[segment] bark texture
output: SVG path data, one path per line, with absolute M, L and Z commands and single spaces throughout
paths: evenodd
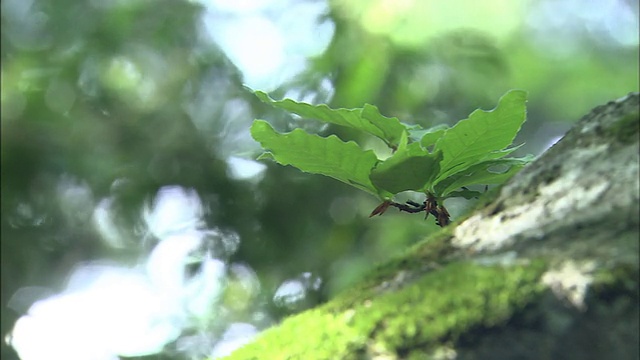
M 492 201 L 412 248 L 404 255 L 381 267 L 366 280 L 327 304 L 287 319 L 279 326 L 266 331 L 253 343 L 235 352 L 229 359 L 617 359 L 637 359 L 639 355 L 639 306 L 638 285 L 640 229 L 639 120 L 640 94 L 634 93 L 594 109 L 580 120 L 560 141 L 505 184 Z

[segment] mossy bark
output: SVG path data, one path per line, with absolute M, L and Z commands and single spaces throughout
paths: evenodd
M 506 183 L 492 200 L 378 269 L 355 287 L 322 306 L 288 318 L 280 325 L 264 332 L 256 341 L 236 351 L 228 359 L 539 359 L 638 359 L 638 286 L 640 194 L 639 165 L 639 94 L 635 93 L 596 108 L 577 123 L 563 139 Z

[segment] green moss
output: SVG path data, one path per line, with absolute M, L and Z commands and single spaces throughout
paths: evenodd
M 444 340 L 453 341 L 470 328 L 481 326 L 494 326 L 506 321 L 516 311 L 532 301 L 542 288 L 538 280 L 545 267 L 541 262 L 506 267 L 477 265 L 469 262 L 456 262 L 426 273 L 392 291 L 372 288 L 351 294 L 348 301 L 337 299 L 324 306 L 287 319 L 279 326 L 266 331 L 253 343 L 235 352 L 229 359 L 352 359 L 369 358 L 373 355 L 407 353 L 413 347 L 437 347 Z
M 449 243 L 453 227 L 446 227 L 437 233 L 407 249 L 404 253 L 390 260 L 373 270 L 362 280 L 351 289 L 338 295 L 327 305 L 330 310 L 347 308 L 362 301 L 363 297 L 370 297 L 382 291 L 396 288 L 415 276 L 439 267 L 454 250 Z
M 292 317 L 284 321 L 280 326 L 265 331 L 256 342 L 235 352 L 229 359 L 333 359 L 335 354 L 342 354 L 341 359 L 350 359 L 347 355 L 363 347 L 367 338 L 359 335 L 356 329 L 349 325 L 351 321 L 348 313 L 334 314 L 317 309 Z M 305 357 L 310 354 L 314 357 Z
M 444 342 L 451 342 L 468 329 L 480 326 L 492 326 L 505 321 L 516 311 L 535 299 L 542 288 L 538 280 L 546 267 L 540 262 L 508 267 L 496 266 L 483 266 L 467 262 L 456 262 L 456 253 L 450 244 L 455 222 L 408 249 L 405 253 L 380 266 L 351 289 L 340 294 L 327 304 L 287 319 L 280 325 L 266 331 L 253 343 L 235 352 L 227 359 L 234 360 L 263 359 L 363 359 L 375 357 L 393 358 L 397 355 L 423 359 L 437 353 Z M 500 192 L 495 189 L 456 222 L 461 221 L 479 207 L 484 207 Z

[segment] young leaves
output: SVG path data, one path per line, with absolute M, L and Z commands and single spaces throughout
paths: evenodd
M 412 143 L 407 146 L 402 148 L 397 151 L 390 157 L 371 170 L 370 179 L 376 187 L 383 189 L 393 194 L 408 190 L 419 191 L 424 190 L 439 171 L 439 164 L 442 158 L 442 153 L 431 154 L 425 151 L 421 148 L 419 143 Z
M 483 161 L 472 166 L 466 169 L 456 173 L 437 183 L 434 187 L 434 192 L 443 198 L 456 196 L 449 196 L 455 190 L 474 184 L 498 184 L 503 182 L 512 176 L 534 158 L 531 156 L 521 158 L 508 158 Z
M 262 146 L 270 151 L 262 154 L 258 159 L 270 158 L 283 165 L 292 165 L 305 172 L 329 176 L 377 196 L 384 195 L 370 182 L 369 173 L 379 160 L 371 150 L 364 151 L 354 142 L 344 142 L 333 135 L 326 138 L 309 134 L 301 129 L 296 129 L 288 134 L 281 134 L 275 131 L 265 120 L 255 120 L 251 128 L 251 134 L 253 138 L 260 142 Z
M 503 182 L 530 161 L 532 157 L 518 158 L 503 158 L 519 147 L 506 148 L 512 143 L 526 116 L 526 91 L 512 90 L 501 98 L 496 108 L 490 111 L 476 110 L 466 119 L 451 127 L 440 125 L 427 129 L 414 125 L 403 124 L 396 118 L 389 118 L 381 115 L 376 107 L 368 104 L 359 109 L 332 109 L 325 105 L 313 105 L 287 99 L 278 102 L 262 92 L 255 92 L 262 101 L 304 117 L 359 130 L 381 139 L 395 152 L 385 160 L 378 159 L 372 151 L 366 151 L 353 141 L 345 142 L 333 135 L 326 137 L 309 134 L 300 129 L 284 134 L 277 133 L 265 120 L 255 120 L 250 133 L 268 151 L 259 158 L 270 158 L 283 165 L 291 165 L 305 172 L 329 176 L 375 195 L 385 201 L 374 213 L 381 214 L 390 204 L 403 210 L 403 206 L 390 200 L 393 195 L 408 190 L 426 193 L 427 199 L 422 207 L 412 208 L 410 212 L 424 210 L 438 215 L 441 224 L 448 221 L 448 214 L 441 201 L 450 197 L 471 197 L 478 193 L 462 187 L 474 184 L 493 184 Z
M 305 103 L 301 103 L 288 99 L 277 101 L 272 99 L 265 93 L 257 90 L 255 93 L 260 100 L 275 107 L 283 109 L 307 119 L 314 119 L 333 124 L 340 125 L 363 131 L 379 138 L 385 142 L 391 148 L 398 148 L 402 135 L 406 130 L 404 125 L 396 118 L 388 118 L 380 114 L 377 107 L 367 104 L 361 109 L 332 109 L 323 104 L 319 105 L 313 105 Z
M 475 110 L 467 119 L 459 121 L 455 126 L 446 130 L 435 144 L 435 151 L 440 150 L 444 155 L 440 165 L 441 171 L 435 180 L 436 184 L 450 176 L 466 169 L 485 160 L 499 159 L 515 149 L 502 150 L 512 143 L 526 116 L 525 104 L 526 100 L 526 92 L 519 90 L 512 90 L 501 98 L 497 107 L 492 111 Z

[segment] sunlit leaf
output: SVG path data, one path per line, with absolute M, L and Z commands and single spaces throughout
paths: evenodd
M 440 151 L 434 154 L 427 153 L 420 147 L 420 143 L 412 143 L 404 148 L 398 150 L 393 155 L 377 165 L 371 172 L 370 178 L 373 184 L 379 188 L 395 194 L 406 190 L 421 191 L 435 178 L 439 170 L 439 163 L 442 158 Z
M 443 197 L 451 197 L 452 192 L 462 187 L 474 184 L 498 184 L 505 181 L 516 173 L 525 165 L 531 161 L 533 157 L 529 156 L 521 158 L 512 158 L 496 159 L 484 161 L 452 175 L 437 184 L 434 189 L 436 193 Z
M 251 136 L 261 144 L 263 148 L 269 151 L 260 156 L 259 159 L 270 158 L 283 165 L 291 165 L 305 172 L 328 176 L 375 195 L 384 197 L 389 195 L 378 190 L 370 181 L 369 174 L 378 161 L 376 155 L 370 150 L 365 151 L 354 142 L 344 142 L 334 135 L 325 138 L 307 133 L 301 129 L 296 129 L 290 133 L 280 134 L 273 129 L 270 124 L 262 120 L 255 120 L 251 128 Z
M 376 107 L 372 105 L 365 104 L 363 108 L 355 109 L 332 109 L 323 104 L 315 105 L 294 101 L 290 99 L 278 100 L 271 99 L 266 93 L 257 90 L 255 93 L 260 100 L 264 102 L 298 115 L 304 118 L 317 120 L 329 123 L 345 126 L 371 134 L 381 139 L 390 147 L 396 149 L 400 144 L 401 135 L 406 132 L 405 126 L 396 118 L 391 118 L 381 115 Z
M 476 110 L 467 119 L 459 121 L 456 125 L 445 131 L 435 145 L 435 150 L 443 151 L 443 159 L 440 165 L 441 172 L 435 181 L 436 183 L 442 181 L 451 175 L 470 167 L 484 159 L 492 153 L 496 154 L 506 147 L 511 144 L 525 119 L 526 112 L 525 105 L 527 92 L 519 90 L 511 90 L 501 98 L 497 107 L 490 111 Z
M 532 159 L 530 158 L 503 158 L 522 146 L 507 148 L 512 142 L 525 119 L 526 92 L 514 89 L 503 96 L 493 111 L 476 110 L 466 119 L 459 122 L 454 126 L 440 125 L 424 130 L 418 125 L 406 125 L 396 119 L 382 116 L 374 106 L 366 105 L 361 109 L 332 109 L 325 105 L 312 105 L 289 100 L 275 101 L 262 92 L 255 92 L 261 100 L 307 118 L 311 118 L 356 129 L 379 137 L 395 150 L 386 160 L 379 160 L 372 151 L 365 151 L 353 142 L 344 142 L 333 135 L 326 138 L 309 134 L 300 129 L 284 134 L 277 133 L 266 121 L 256 120 L 251 130 L 252 135 L 267 151 L 259 158 L 271 158 L 284 165 L 292 165 L 306 172 L 329 176 L 373 194 L 387 201 L 395 194 L 405 191 L 417 191 L 436 198 L 459 197 L 470 198 L 477 197 L 480 193 L 462 187 L 474 184 L 494 184 L 504 182 Z M 378 209 L 375 213 L 382 213 L 385 209 Z
M 444 124 L 428 129 L 423 135 L 420 140 L 421 146 L 426 149 L 436 144 L 440 137 L 442 137 L 445 132 L 449 127 Z

